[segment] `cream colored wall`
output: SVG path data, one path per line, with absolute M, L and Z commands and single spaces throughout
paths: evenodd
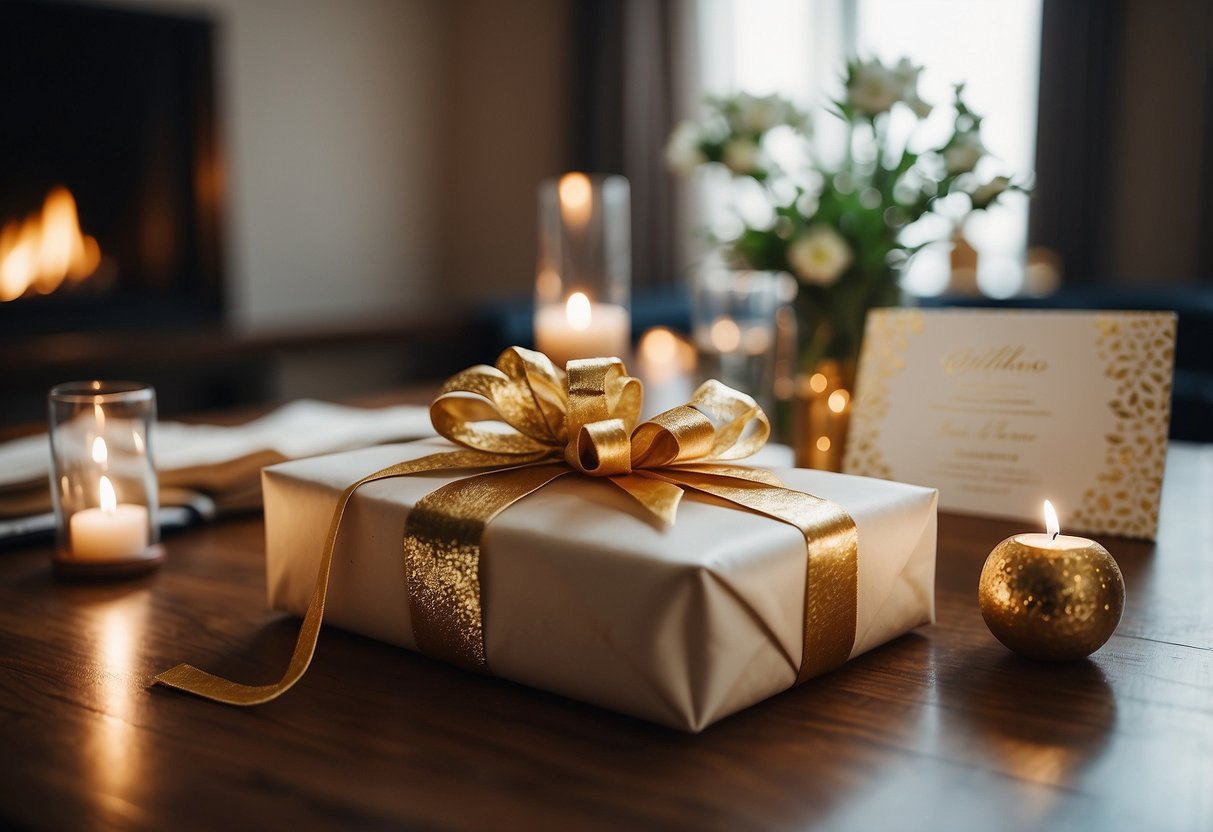
M 535 190 L 540 179 L 561 172 L 566 156 L 566 42 L 570 0 L 122 0 L 95 0 L 113 5 L 208 13 L 219 21 L 218 72 L 228 165 L 227 278 L 230 322 L 241 328 L 258 330 L 385 320 L 396 314 L 415 316 L 436 305 L 529 293 L 535 261 Z
M 225 70 L 232 156 L 233 259 L 245 278 L 233 283 L 233 321 L 250 327 L 383 317 L 396 310 L 407 312 L 430 300 L 438 253 L 437 188 L 433 160 L 440 143 L 431 115 L 438 109 L 441 95 L 442 17 L 439 1 L 426 0 L 222 0 L 228 4 Z
M 258 330 L 385 319 L 394 313 L 418 313 L 433 298 L 440 243 L 437 157 L 439 153 L 446 11 L 439 0 L 125 0 L 114 5 L 209 13 L 219 22 L 218 64 L 219 92 L 227 160 L 227 277 L 229 320 L 240 328 Z

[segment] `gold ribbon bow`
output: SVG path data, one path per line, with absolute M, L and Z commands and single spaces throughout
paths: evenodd
M 278 683 L 254 687 L 235 683 L 183 664 L 153 677 L 155 682 L 229 704 L 251 705 L 274 699 L 301 678 L 312 658 L 322 618 L 334 548 L 344 509 L 358 487 L 375 480 L 442 469 L 489 468 L 489 472 L 453 481 L 419 500 L 406 519 L 403 546 L 409 609 L 417 646 L 423 653 L 474 669 L 486 669 L 479 579 L 480 541 L 486 525 L 510 505 L 561 476 L 574 472 L 604 478 L 630 495 L 661 525 L 671 524 L 684 491 L 696 490 L 797 527 L 805 535 L 807 555 L 803 650 L 796 683 L 843 664 L 852 649 L 856 628 L 857 536 L 853 519 L 835 503 L 785 487 L 769 472 L 725 463 L 754 454 L 770 436 L 768 419 L 753 399 L 714 380 L 704 383 L 689 402 L 638 425 L 643 388 L 616 357 L 570 361 L 563 375 L 544 354 L 513 346 L 500 356 L 495 367 L 477 365 L 450 378 L 429 411 L 436 431 L 462 448 L 387 467 L 347 487 L 338 500 L 329 529 L 317 581 L 288 670 Z

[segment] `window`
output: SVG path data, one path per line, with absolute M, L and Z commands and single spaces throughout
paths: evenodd
M 760 0 L 704 0 L 697 6 L 698 71 L 702 92 L 720 94 L 739 91 L 783 94 L 814 115 L 814 140 L 817 151 L 827 156 L 841 148 L 842 130 L 820 105 L 841 92 L 840 73 L 848 55 L 875 56 L 892 63 L 904 56 L 925 67 L 919 86 L 922 97 L 937 107 L 917 139 L 927 144 L 939 142 L 949 120 L 952 84 L 964 81 L 968 104 L 983 117 L 983 140 L 994 157 L 976 171 L 983 177 L 1005 172 L 1020 180 L 1032 171 L 1035 143 L 1041 0 Z M 974 213 L 965 225 L 965 234 L 979 253 L 978 284 L 986 294 L 1000 298 L 1023 290 L 1028 206 L 1024 196 L 1013 193 L 987 211 Z M 907 291 L 923 296 L 945 291 L 949 276 L 949 223 L 941 217 L 928 218 L 906 233 L 945 242 L 924 249 L 911 263 L 902 279 Z M 728 233 L 732 215 L 724 181 L 708 179 L 705 203 L 697 220 L 718 233 Z

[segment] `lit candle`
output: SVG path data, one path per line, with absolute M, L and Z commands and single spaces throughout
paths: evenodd
M 620 305 L 605 303 L 593 303 L 584 292 L 573 292 L 564 306 L 556 304 L 541 307 L 537 311 L 534 322 L 534 332 L 537 349 L 547 354 L 557 366 L 563 368 L 568 360 L 584 358 L 609 357 L 622 357 L 626 355 L 630 339 L 630 320 L 627 310 Z
M 1046 533 L 1033 533 L 1016 535 L 1013 539 L 1025 546 L 1041 549 L 1060 551 L 1061 550 L 1078 550 L 1096 547 L 1102 550 L 1102 546 L 1091 540 L 1085 538 L 1060 534 L 1060 524 L 1055 508 L 1049 500 L 1045 500 L 1043 504 L 1043 511 L 1045 519 Z
M 74 557 L 87 560 L 118 560 L 142 553 L 149 545 L 149 516 L 146 506 L 117 502 L 114 488 L 108 477 L 103 475 L 100 479 L 100 507 L 84 509 L 70 516 L 70 536 L 71 550 Z
M 637 368 L 646 384 L 646 388 L 650 385 L 661 385 L 676 379 L 686 380 L 688 384 L 696 366 L 696 357 L 693 345 L 666 327 L 654 327 L 645 332 L 639 341 L 637 352 Z
M 1125 600 L 1124 581 L 1117 563 L 1103 546 L 1091 539 L 1060 534 L 1060 524 L 1051 502 L 1044 501 L 1046 533 L 1017 534 L 1001 542 L 988 556 L 980 577 L 979 598 L 982 615 L 993 634 L 1010 649 L 1031 658 L 1058 661 L 1078 659 L 1093 653 L 1109 639 L 1121 619 Z
M 636 373 L 644 384 L 643 417 L 653 416 L 687 402 L 692 396 L 695 386 L 696 353 L 693 345 L 666 327 L 650 328 L 639 340 L 636 352 Z

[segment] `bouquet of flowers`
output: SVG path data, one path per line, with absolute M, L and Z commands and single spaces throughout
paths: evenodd
M 830 165 L 815 157 L 806 115 L 780 96 L 759 97 L 747 94 L 707 99 L 708 111 L 700 120 L 683 122 L 674 129 L 666 149 L 667 164 L 678 173 L 689 174 L 703 165 L 724 165 L 736 183 L 760 192 L 769 210 L 761 223 L 743 221 L 738 235 L 718 240 L 728 263 L 735 268 L 790 271 L 800 283 L 796 306 L 802 332 L 801 369 L 810 371 L 822 358 L 855 359 L 868 309 L 898 304 L 900 296 L 896 272 L 917 247 L 903 241 L 903 231 L 931 211 L 939 212 L 957 226 L 970 211 L 985 209 L 1007 191 L 1025 189 L 1004 175 L 981 181 L 974 172 L 987 153 L 981 138 L 981 118 L 965 104 L 963 83 L 955 87 L 950 135 L 940 144 L 919 150 L 914 137 L 933 109 L 918 94 L 919 67 L 904 59 L 890 67 L 876 60 L 852 60 L 845 69 L 845 96 L 830 102 L 828 112 L 843 122 L 846 134 L 841 163 Z M 798 169 L 782 169 L 767 150 L 768 139 L 775 130 L 793 134 L 802 147 L 805 163 Z

